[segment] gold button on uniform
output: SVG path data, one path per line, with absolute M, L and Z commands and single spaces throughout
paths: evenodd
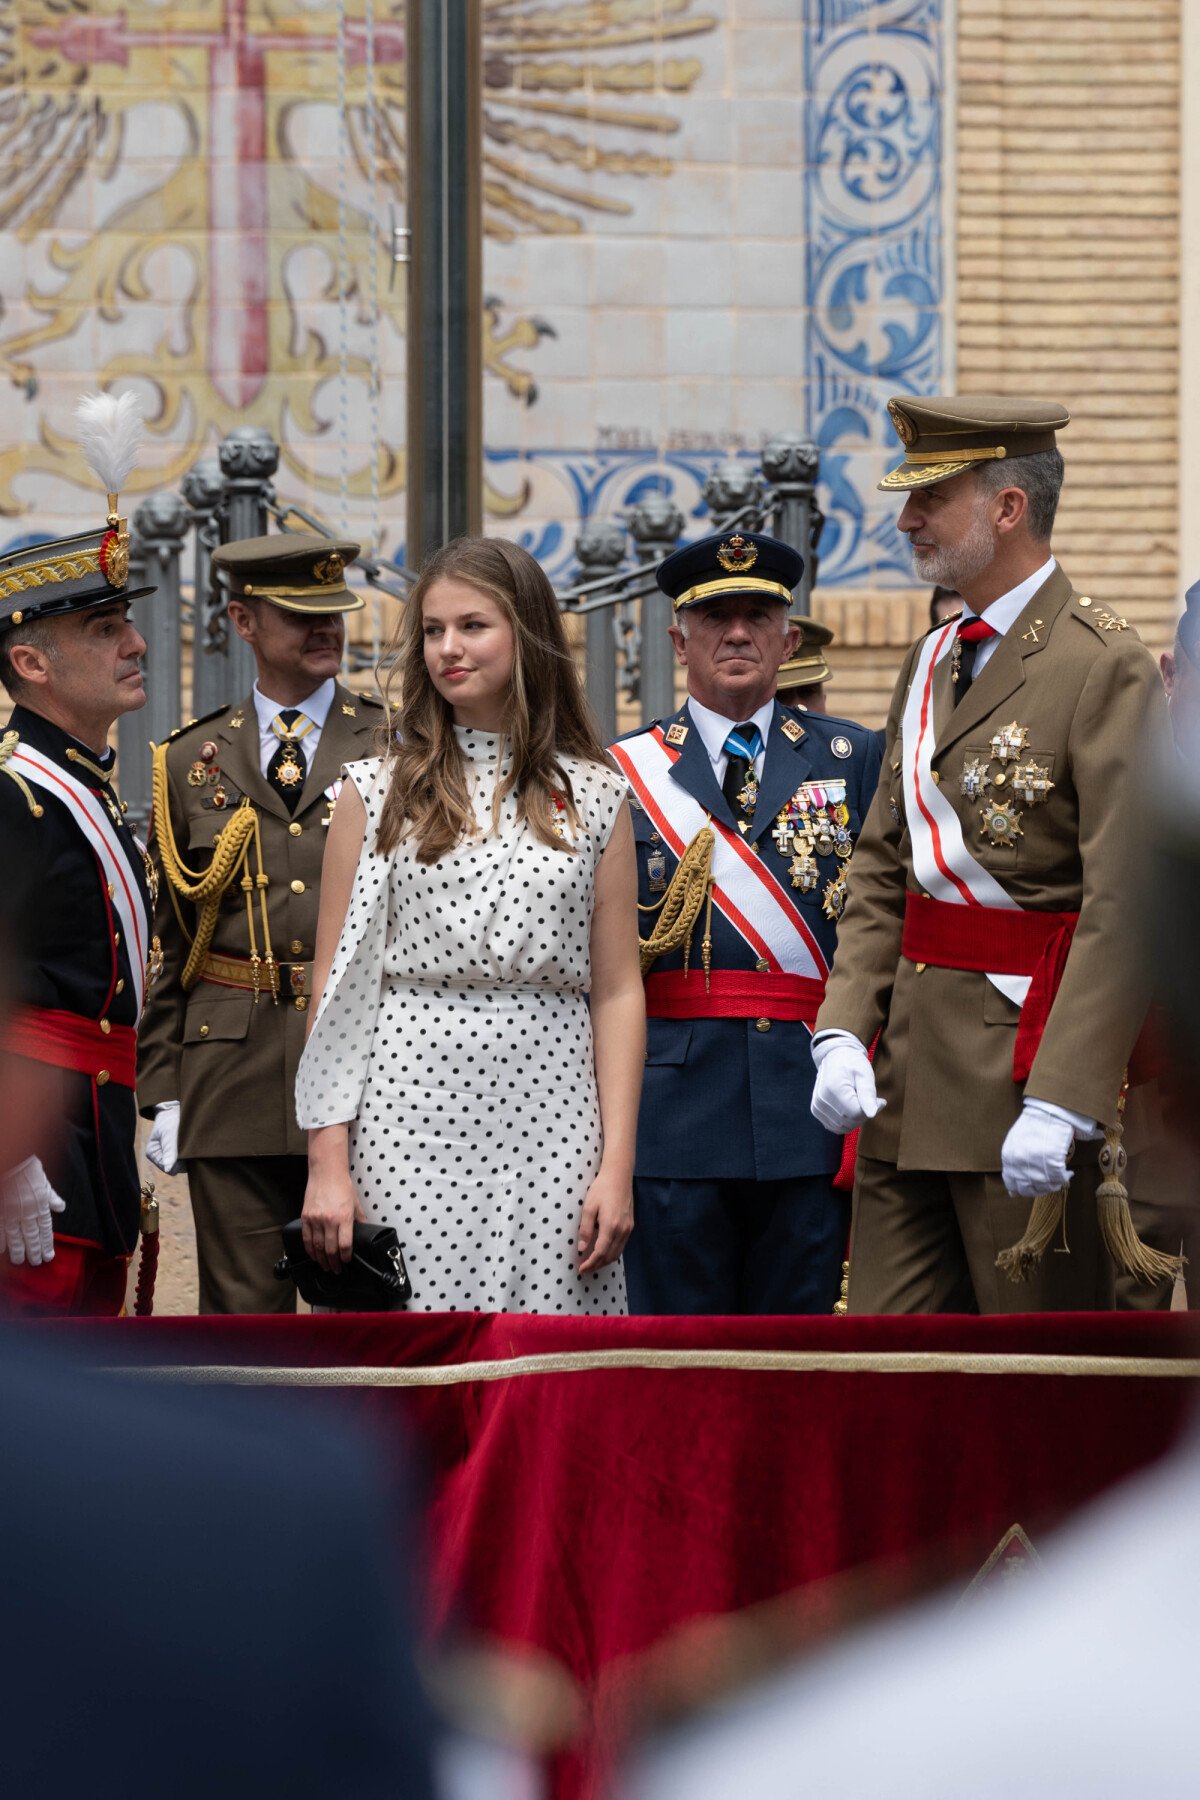
M 915 964 L 916 972 L 919 974 L 925 971 L 927 964 L 924 962 L 918 962 Z
M 302 826 L 297 822 L 293 821 L 288 827 L 289 834 L 297 838 L 302 832 Z
M 124 978 L 119 978 L 115 986 L 115 993 L 119 994 L 124 990 L 125 984 Z
M 935 784 L 940 784 L 940 773 L 935 770 L 931 771 L 932 777 Z
M 295 1010 L 302 1013 L 306 1011 L 308 1006 L 308 998 L 302 995 L 297 997 L 294 1001 Z
M 115 887 L 113 883 L 109 882 L 107 885 L 107 893 L 110 900 L 115 899 Z
M 298 895 L 304 893 L 306 884 L 302 880 L 296 879 L 291 882 L 290 886 L 293 893 Z
M 210 1028 L 208 1024 L 202 1024 L 199 1029 L 199 1033 L 200 1037 L 207 1037 L 209 1034 Z
M 297 957 L 301 956 L 304 947 L 302 941 L 297 939 L 293 939 L 290 944 L 290 953 L 293 957 Z
M 769 963 L 767 959 L 763 958 L 756 959 L 755 967 L 757 972 L 764 973 L 769 971 Z
M 99 1022 L 99 1029 L 103 1034 L 108 1035 L 111 1031 L 111 1022 L 106 1018 L 102 1018 Z
M 771 1031 L 772 1022 L 769 1018 L 763 1017 L 757 1019 L 755 1023 L 756 1030 L 763 1033 Z
M 97 1072 L 95 1079 L 97 1086 L 102 1086 L 107 1084 L 110 1079 L 110 1072 L 106 1069 L 102 1069 Z

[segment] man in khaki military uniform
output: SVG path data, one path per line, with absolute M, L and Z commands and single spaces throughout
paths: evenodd
M 345 641 L 344 614 L 364 604 L 346 586 L 344 572 L 359 546 L 306 535 L 281 534 L 221 546 L 212 558 L 229 586 L 229 620 L 256 653 L 257 681 L 249 696 L 177 731 L 155 753 L 153 856 L 161 876 L 154 928 L 163 941 L 164 967 L 145 1014 L 138 1063 L 138 1105 L 155 1120 L 147 1155 L 168 1173 L 186 1163 L 197 1241 L 201 1312 L 278 1312 L 294 1307 L 294 1290 L 273 1278 L 281 1226 L 301 1213 L 307 1175 L 306 1139 L 294 1120 L 294 1083 L 305 1034 L 324 845 L 344 763 L 374 754 L 382 709 L 337 682 Z
M 853 1312 L 1000 1311 L 1089 1308 L 1111 1304 L 1111 1264 L 1100 1243 L 1094 1201 L 1100 1127 L 1114 1120 L 1123 1076 L 1147 1008 L 1132 933 L 1145 814 L 1138 778 L 1151 773 L 1164 711 L 1154 660 L 1116 613 L 1073 588 L 1049 546 L 1063 469 L 1054 434 L 1070 421 L 1061 405 L 974 396 L 889 402 L 906 458 L 880 485 L 908 493 L 898 524 L 911 541 L 918 576 L 962 593 L 964 614 L 931 630 L 908 653 L 889 712 L 883 780 L 854 856 L 836 960 L 814 1036 L 814 1114 L 831 1129 L 861 1129 L 851 1245 L 850 1308 Z M 997 1255 L 1023 1238 L 1032 1199 L 1068 1185 L 1065 1255 L 1049 1250 L 1018 1285 L 996 1266 Z
M 831 628 L 803 613 L 792 613 L 789 617 L 789 625 L 800 627 L 800 636 L 793 653 L 779 668 L 776 697 L 781 704 L 823 714 L 827 712 L 825 685 L 833 678 L 825 654 L 826 647 L 832 642 L 834 634 Z

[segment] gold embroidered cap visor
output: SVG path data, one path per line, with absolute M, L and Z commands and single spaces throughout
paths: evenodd
M 156 593 L 155 585 L 128 587 L 129 535 L 125 520 L 66 538 L 17 547 L 0 555 L 0 631 L 40 619 L 103 606 L 115 601 L 132 601 Z
M 893 397 L 888 403 L 889 416 L 905 451 L 905 460 L 882 478 L 877 487 L 888 492 L 932 486 L 988 462 L 1055 449 L 1057 432 L 1070 422 L 1070 413 L 1061 404 L 1029 397 L 972 395 L 959 397 Z
M 363 609 L 366 601 L 346 585 L 345 570 L 359 554 L 359 544 L 311 534 L 285 532 L 223 544 L 213 551 L 212 562 L 231 599 L 264 599 L 285 610 L 311 614 L 346 613 Z

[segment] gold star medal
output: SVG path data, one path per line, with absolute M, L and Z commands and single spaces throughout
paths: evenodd
M 288 745 L 283 759 L 276 772 L 276 780 L 287 789 L 303 782 L 304 773 L 296 759 L 294 749 Z
M 1035 805 L 1046 801 L 1050 792 L 1055 785 L 1049 776 L 1048 768 L 1033 757 L 1014 768 L 1011 778 L 1012 790 L 1029 805 Z
M 966 758 L 960 780 L 960 792 L 970 800 L 977 800 L 982 796 L 989 782 L 988 761 L 978 756 L 971 756 Z
M 1013 802 L 1006 800 L 994 800 L 987 803 L 981 810 L 981 832 L 991 844 L 1002 847 L 1015 847 L 1015 838 L 1023 833 L 1020 818 Z
M 1000 728 L 989 741 L 993 758 L 1004 764 L 1027 748 L 1028 740 L 1028 729 L 1014 722 Z

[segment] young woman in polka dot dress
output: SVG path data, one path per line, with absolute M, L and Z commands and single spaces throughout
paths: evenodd
M 632 1164 L 644 1049 L 644 1007 L 638 961 L 635 855 L 624 789 L 591 725 L 550 582 L 529 554 L 502 539 L 460 539 L 433 556 L 409 598 L 398 632 L 394 673 L 402 685 L 397 729 L 382 761 L 350 764 L 326 845 L 314 978 L 319 998 L 297 1081 L 298 1122 L 309 1131 L 310 1176 L 303 1216 L 306 1247 L 327 1268 L 348 1254 L 354 1217 L 395 1225 L 407 1257 L 415 1309 L 615 1313 L 627 1310 L 620 1256 L 632 1225 Z

